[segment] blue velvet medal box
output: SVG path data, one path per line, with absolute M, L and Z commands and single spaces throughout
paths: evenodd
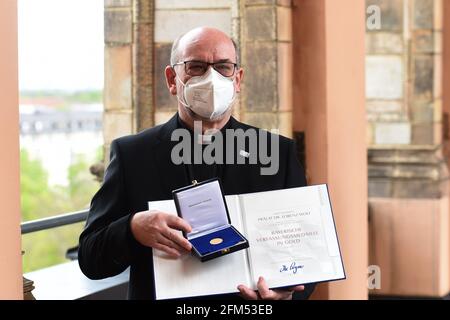
M 227 206 L 225 200 L 220 182 L 217 178 L 198 183 L 194 180 L 192 185 L 172 191 L 178 215 L 189 223 L 192 228 L 191 233 L 182 233 L 192 245 L 192 252 L 196 256 L 203 262 L 250 247 L 248 241 L 231 223 Z

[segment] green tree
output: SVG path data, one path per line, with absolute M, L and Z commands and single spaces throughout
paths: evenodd
M 21 150 L 20 157 L 21 175 L 20 179 L 21 189 L 21 197 L 22 219 L 26 221 L 45 216 L 45 209 L 51 202 L 51 193 L 48 187 L 48 175 L 39 160 L 31 160 L 28 153 L 26 150 Z
M 89 165 L 83 156 L 79 156 L 75 163 L 69 167 L 68 174 L 69 181 L 68 190 L 68 194 L 71 200 L 71 210 L 75 210 L 87 207 L 93 195 L 98 188 L 98 184 L 94 180 L 94 176 L 90 174 L 89 169 Z
M 24 221 L 37 219 L 62 213 L 80 210 L 86 208 L 89 204 L 90 200 L 100 185 L 89 172 L 89 165 L 83 156 L 78 156 L 75 162 L 68 168 L 68 186 L 48 186 L 48 175 L 40 161 L 31 159 L 26 150 L 21 150 L 21 194 L 22 216 Z M 77 245 L 79 235 L 85 223 L 78 224 L 47 230 L 25 235 L 22 238 L 22 245 L 25 252 L 23 260 L 24 272 L 27 272 L 67 261 L 65 257 L 66 250 Z

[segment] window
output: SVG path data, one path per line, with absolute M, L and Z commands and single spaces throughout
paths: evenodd
M 102 101 L 103 87 L 103 0 L 18 0 L 19 26 L 19 74 L 21 131 L 20 135 L 21 153 L 21 205 L 23 221 L 33 220 L 87 208 L 93 195 L 100 186 L 88 170 L 90 166 L 102 160 L 103 139 L 101 121 L 103 109 Z M 80 223 L 75 225 L 32 233 L 23 236 L 24 264 L 24 272 L 30 271 L 66 261 L 65 254 L 68 249 L 77 245 L 79 235 L 84 224 Z M 83 125 L 88 120 L 98 124 L 96 127 Z

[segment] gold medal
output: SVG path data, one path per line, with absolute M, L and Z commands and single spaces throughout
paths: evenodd
M 210 239 L 210 244 L 213 245 L 217 245 L 223 242 L 223 239 L 221 238 L 215 238 L 211 240 Z

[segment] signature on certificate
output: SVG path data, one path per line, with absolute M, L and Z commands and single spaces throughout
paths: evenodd
M 286 265 L 282 265 L 282 267 L 280 269 L 280 273 L 287 272 L 293 272 L 291 273 L 295 274 L 299 271 L 298 270 L 303 268 L 305 266 L 303 265 L 296 265 L 296 262 L 292 262 L 289 267 Z

